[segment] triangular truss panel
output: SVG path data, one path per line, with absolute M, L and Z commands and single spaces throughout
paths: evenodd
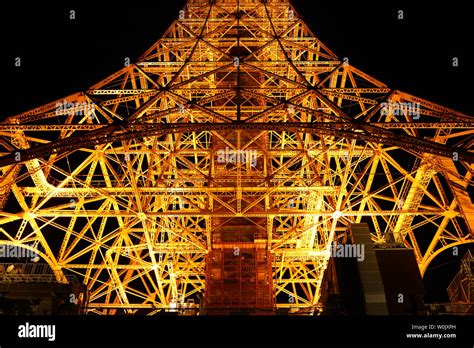
M 19 115 L 4 118 L 0 125 L 0 244 L 28 246 L 41 254 L 60 282 L 67 282 L 67 275 L 77 275 L 90 291 L 88 311 L 99 314 L 134 313 L 143 309 L 152 314 L 201 299 L 209 309 L 250 308 L 262 310 L 278 307 L 305 310 L 319 305 L 322 278 L 330 256 L 331 244 L 346 234 L 351 223 L 368 222 L 376 243 L 398 243 L 414 250 L 422 275 L 435 257 L 448 248 L 474 241 L 474 208 L 466 189 L 473 185 L 474 161 L 474 118 L 391 88 L 335 56 L 311 31 L 288 1 L 226 0 L 189 2 L 160 40 L 137 61 L 84 91 Z

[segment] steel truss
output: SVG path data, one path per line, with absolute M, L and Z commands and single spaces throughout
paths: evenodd
M 253 244 L 266 249 L 271 257 L 272 294 L 277 307 L 309 308 L 318 304 L 322 279 L 329 259 L 331 243 L 344 234 L 351 223 L 368 222 L 376 243 L 396 242 L 414 250 L 422 275 L 435 257 L 451 247 L 474 241 L 474 209 L 466 189 L 473 185 L 474 161 L 474 117 L 392 89 L 340 59 L 315 36 L 287 0 L 226 0 L 189 2 L 165 35 L 135 62 L 86 90 L 0 122 L 0 243 L 35 248 L 52 269 L 58 282 L 67 282 L 66 275 L 77 274 L 90 291 L 89 312 L 100 314 L 133 313 L 144 308 L 156 313 L 206 293 L 206 259 L 213 250 L 249 246 L 243 242 L 218 244 L 213 238 L 214 229 L 240 218 L 238 228 L 255 230 Z M 220 161 L 218 153 L 225 150 L 254 154 L 255 164 L 230 158 Z

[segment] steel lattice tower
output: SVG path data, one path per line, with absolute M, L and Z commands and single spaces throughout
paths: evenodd
M 203 295 L 207 308 L 312 308 L 319 303 L 322 279 L 329 260 L 331 243 L 343 237 L 352 223 L 368 222 L 375 243 L 397 242 L 413 249 L 422 275 L 435 257 L 446 249 L 474 241 L 474 208 L 466 189 L 473 184 L 474 160 L 474 118 L 386 86 L 338 57 L 317 39 L 287 0 L 190 0 L 163 37 L 135 62 L 86 90 L 16 116 L 4 118 L 0 124 L 0 243 L 34 249 L 50 267 L 58 282 L 68 282 L 67 275 L 77 275 L 90 291 L 89 312 L 100 314 L 131 313 L 146 307 L 152 314 Z

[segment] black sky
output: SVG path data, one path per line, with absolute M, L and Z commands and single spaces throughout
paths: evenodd
M 21 2 L 10 3 L 0 14 L 2 85 L 0 119 L 29 109 L 85 89 L 123 67 L 125 57 L 130 57 L 133 62 L 156 41 L 177 16 L 185 1 L 181 0 L 153 1 L 146 7 L 128 3 L 107 1 L 88 4 L 68 2 L 59 5 L 42 2 L 32 5 Z M 390 86 L 469 114 L 474 115 L 471 80 L 474 75 L 472 37 L 473 32 L 470 6 L 468 2 L 398 1 L 333 1 L 293 0 L 295 6 L 317 36 L 340 57 L 348 57 L 351 64 L 386 83 Z M 434 294 L 432 300 L 447 300 L 444 291 L 447 282 L 457 270 L 458 263 L 441 264 L 452 260 L 447 258 L 434 263 L 433 275 L 427 275 L 426 286 Z M 452 57 L 459 57 L 459 68 L 452 67 Z M 76 10 L 76 20 L 69 20 L 69 10 Z M 14 65 L 16 57 L 21 57 L 23 65 L 19 68 Z M 397 19 L 399 9 L 404 11 L 404 20 Z

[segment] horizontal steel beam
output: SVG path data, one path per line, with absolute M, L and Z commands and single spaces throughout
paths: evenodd
M 171 196 L 181 196 L 206 197 L 211 193 L 220 196 L 223 194 L 236 194 L 237 192 L 248 193 L 264 193 L 271 192 L 271 195 L 298 194 L 313 192 L 318 192 L 324 194 L 331 194 L 337 191 L 334 187 L 323 186 L 303 187 L 283 187 L 271 186 L 269 187 L 193 187 L 180 188 L 150 187 L 135 188 L 129 187 L 109 187 L 87 188 L 56 188 L 52 187 L 48 190 L 35 187 L 20 187 L 19 190 L 27 196 L 36 195 L 42 196 L 65 197 L 88 197 L 113 196 L 120 196 L 130 194 L 150 195 Z
M 314 216 L 323 216 L 328 217 L 332 216 L 335 212 L 327 211 L 292 210 L 290 209 L 272 210 L 265 211 L 250 211 L 245 213 L 219 212 L 211 212 L 204 210 L 184 210 L 180 211 L 176 210 L 172 210 L 164 212 L 145 212 L 146 216 L 153 217 L 159 216 L 162 217 L 198 217 L 202 218 L 211 217 L 223 217 L 228 218 L 241 216 L 244 217 L 291 217 Z M 112 210 L 96 211 L 89 210 L 76 212 L 75 210 L 43 210 L 35 212 L 35 216 L 40 217 L 134 217 L 139 217 L 136 213 L 128 211 L 116 211 Z M 342 212 L 342 217 L 373 216 L 391 216 L 414 215 L 421 215 L 426 216 L 441 215 L 447 212 L 444 210 L 415 211 L 396 211 L 387 210 L 383 211 L 347 211 Z M 0 217 L 4 217 L 10 220 L 23 219 L 23 214 L 10 214 L 0 212 Z M 0 224 L 3 224 L 2 219 L 0 219 Z
M 455 151 L 459 160 L 474 163 L 474 153 L 460 148 L 454 148 L 431 141 L 400 134 L 364 123 L 350 122 L 291 123 L 247 123 L 243 122 L 199 124 L 179 123 L 175 124 L 133 123 L 128 123 L 111 125 L 84 135 L 79 135 L 59 140 L 25 150 L 14 152 L 0 158 L 0 167 L 44 157 L 54 154 L 76 151 L 82 148 L 89 148 L 107 143 L 152 136 L 160 136 L 168 134 L 210 131 L 241 130 L 254 131 L 265 131 L 288 132 L 316 134 L 322 136 L 333 136 L 382 144 L 403 148 L 411 152 L 427 153 L 452 158 Z
M 27 125 L 5 124 L 0 124 L 0 132 L 4 132 L 2 136 L 14 136 L 14 134 L 7 132 L 24 131 L 61 131 L 66 130 L 71 131 L 87 131 L 96 130 L 108 127 L 110 125 L 88 124 L 75 124 L 53 125 L 43 124 L 45 125 Z M 474 135 L 474 122 L 368 122 L 367 125 L 388 129 L 472 129 Z

